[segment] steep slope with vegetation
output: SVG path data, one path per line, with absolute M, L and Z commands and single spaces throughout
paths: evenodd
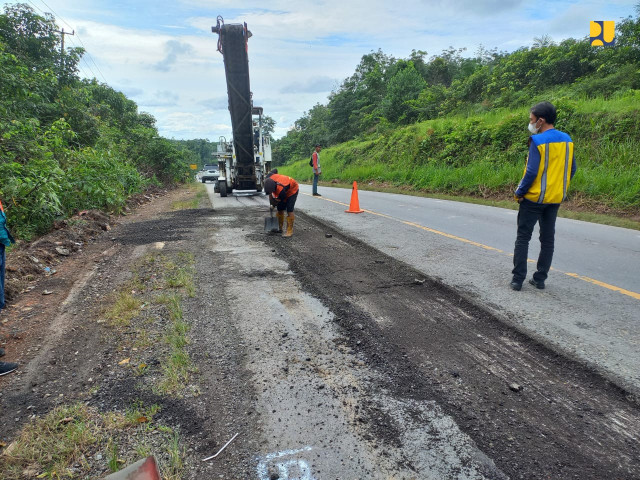
M 570 133 L 574 139 L 579 170 L 572 187 L 573 198 L 610 209 L 638 212 L 640 199 L 640 7 L 638 3 L 638 18 L 616 22 L 616 47 L 592 47 L 587 39 L 571 39 L 555 44 L 547 37 L 536 39 L 533 48 L 522 48 L 510 54 L 482 50 L 473 58 L 465 58 L 459 50 L 450 49 L 426 61 L 426 52 L 414 50 L 408 60 L 397 60 L 378 51 L 364 56 L 353 75 L 331 94 L 327 105 L 316 105 L 294 124 L 294 128 L 274 145 L 275 161 L 284 172 L 303 180 L 310 180 L 308 157 L 316 141 L 331 148 L 323 150 L 323 180 L 372 181 L 423 191 L 483 196 L 510 193 L 521 177 L 527 152 L 528 108 L 537 101 L 550 100 L 558 107 L 557 127 Z
M 84 52 L 79 48 L 67 49 L 61 54 L 55 19 L 50 15 L 39 16 L 25 3 L 5 7 L 0 17 L 0 197 L 5 205 L 9 223 L 17 237 L 28 238 L 48 230 L 55 219 L 66 217 L 78 210 L 96 208 L 108 211 L 120 211 L 128 197 L 152 184 L 180 182 L 189 177 L 189 163 L 198 163 L 196 155 L 159 136 L 153 116 L 139 111 L 135 103 L 110 87 L 95 80 L 79 79 L 77 65 Z

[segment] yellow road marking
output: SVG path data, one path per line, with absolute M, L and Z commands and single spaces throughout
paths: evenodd
M 574 273 L 563 272 L 565 275 L 591 283 L 610 290 L 618 292 L 636 299 L 640 301 L 640 293 L 638 293 L 631 291 L 612 285 L 584 276 Z
M 426 231 L 484 249 L 501 253 L 507 253 L 502 250 L 454 235 L 427 227 L 416 223 L 398 219 L 392 216 L 385 214 L 364 209 L 364 212 L 389 219 Z M 631 291 L 584 276 L 574 273 L 563 272 L 552 267 L 551 270 L 553 270 L 576 279 L 584 281 L 601 287 L 610 290 L 629 296 L 640 301 L 640 293 Z M 322 197 L 320 199 L 348 207 L 349 205 L 345 203 Z M 528 263 L 538 263 L 534 260 L 528 259 Z M 511 252 L 506 254 L 510 256 L 514 256 Z M 309 194 L 303 193 L 304 195 L 313 196 Z
M 501 250 L 487 245 L 476 242 L 467 239 L 443 232 L 427 227 L 411 222 L 400 220 L 399 221 L 405 224 L 411 226 L 433 233 L 452 239 L 457 240 L 461 242 L 473 245 L 481 248 L 498 252 L 503 253 L 505 252 Z

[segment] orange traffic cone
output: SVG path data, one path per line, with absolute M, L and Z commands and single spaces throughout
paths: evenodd
M 365 211 L 361 209 L 360 210 L 359 204 L 357 188 L 357 183 L 355 180 L 353 183 L 351 199 L 349 209 L 344 211 L 347 213 L 361 213 Z

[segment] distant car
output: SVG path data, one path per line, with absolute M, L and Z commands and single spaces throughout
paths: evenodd
M 206 181 L 217 181 L 219 177 L 219 169 L 218 165 L 205 165 L 203 170 L 200 175 L 200 179 L 202 183 L 206 183 Z

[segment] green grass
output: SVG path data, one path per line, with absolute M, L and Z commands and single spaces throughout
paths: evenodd
M 185 458 L 186 454 L 185 448 L 181 446 L 180 438 L 177 432 L 173 432 L 173 435 L 169 444 L 166 450 L 169 456 L 169 464 L 167 469 L 163 472 L 165 480 L 181 480 L 181 473 L 184 468 L 183 458 Z
M 156 302 L 165 305 L 168 311 L 169 317 L 171 321 L 167 327 L 163 341 L 169 346 L 170 352 L 169 357 L 162 359 L 162 378 L 157 387 L 157 391 L 163 394 L 176 395 L 189 383 L 191 375 L 195 368 L 185 348 L 189 343 L 187 335 L 190 329 L 189 324 L 184 321 L 180 297 L 175 295 L 162 295 L 156 298 Z
M 52 479 L 75 478 L 89 478 L 86 474 L 93 469 L 102 470 L 106 467 L 115 472 L 125 465 L 139 459 L 142 453 L 150 453 L 151 437 L 155 446 L 170 453 L 168 461 L 161 460 L 160 468 L 164 478 L 179 479 L 183 468 L 184 449 L 180 445 L 180 439 L 172 429 L 155 423 L 152 418 L 160 410 L 156 404 L 145 408 L 139 401 L 128 407 L 126 414 L 113 411 L 100 412 L 95 408 L 79 403 L 57 407 L 46 415 L 30 421 L 19 433 L 16 439 L 2 454 L 2 467 L 0 474 L 1 480 L 21 480 L 25 478 L 45 478 Z M 102 461 L 96 458 L 97 453 L 102 455 Z M 71 468 L 79 464 L 74 473 Z
M 164 264 L 165 271 L 166 285 L 171 288 L 183 288 L 189 298 L 193 298 L 195 295 L 195 288 L 194 279 L 195 271 L 194 267 L 195 259 L 194 255 L 188 253 L 182 252 L 178 254 L 178 263 L 167 261 Z
M 107 446 L 108 464 L 109 468 L 111 472 L 115 472 L 119 470 L 119 465 L 121 461 L 118 455 L 119 452 L 117 443 L 113 439 L 109 439 Z
M 195 183 L 190 183 L 181 188 L 184 188 L 191 190 L 195 189 L 196 193 L 194 197 L 187 200 L 177 201 L 173 202 L 170 209 L 174 211 L 178 210 L 195 209 L 199 207 L 200 203 L 203 199 L 207 197 L 207 191 L 205 185 L 198 182 L 193 182 Z
M 157 394 L 182 396 L 187 385 L 193 394 L 199 394 L 196 386 L 190 385 L 191 373 L 197 371 L 186 349 L 189 342 L 188 333 L 191 325 L 183 318 L 182 302 L 184 298 L 191 298 L 195 296 L 195 256 L 188 252 L 165 253 L 153 252 L 144 256 L 134 270 L 132 279 L 119 289 L 112 304 L 108 309 L 105 315 L 113 326 L 128 327 L 133 335 L 125 343 L 136 351 L 152 348 L 157 342 L 162 342 L 166 347 L 160 362 L 160 378 L 154 377 L 152 388 Z M 165 307 L 154 318 L 148 315 L 132 327 L 131 320 L 139 314 L 145 306 L 154 304 Z M 132 373 L 141 377 L 154 370 L 145 363 L 132 361 Z M 166 326 L 158 328 L 162 323 Z
M 527 136 L 528 108 L 511 110 L 501 109 L 482 114 L 450 116 L 395 129 L 385 134 L 375 134 L 328 148 L 322 151 L 323 185 L 333 181 L 350 186 L 355 179 L 364 189 L 371 182 L 381 191 L 399 190 L 403 193 L 415 195 L 443 195 L 478 199 L 478 203 L 487 203 L 501 197 L 508 201 L 522 176 L 527 152 Z M 640 214 L 640 91 L 632 91 L 607 99 L 557 99 L 559 118 L 557 127 L 570 133 L 574 141 L 578 169 L 570 187 L 570 199 L 580 199 L 576 214 L 589 221 L 613 223 L 603 212 L 622 218 L 619 223 L 636 228 L 637 222 L 623 218 Z M 305 157 L 278 168 L 283 173 L 303 182 L 312 181 L 312 172 Z
M 130 326 L 131 320 L 139 314 L 142 302 L 138 299 L 128 290 L 124 290 L 118 292 L 112 305 L 108 309 L 105 314 L 105 317 L 109 320 L 111 325 L 121 327 Z

